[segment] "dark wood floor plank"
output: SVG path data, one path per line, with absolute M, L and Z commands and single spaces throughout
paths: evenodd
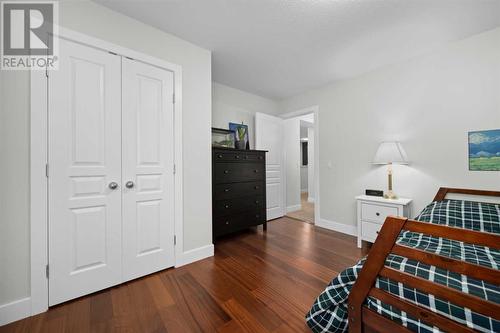
M 285 262 L 289 265 L 301 270 L 306 273 L 324 282 L 329 282 L 332 276 L 336 275 L 338 273 L 322 265 L 318 264 L 299 255 L 295 255 L 280 248 L 279 247 L 265 246 L 265 240 L 261 239 L 243 239 L 243 242 L 255 248 L 260 248 L 262 253 L 265 255 L 271 255 Z
M 131 299 L 133 300 L 133 306 L 138 318 L 139 329 L 143 332 L 167 332 L 166 328 L 157 308 L 151 293 L 148 288 L 145 280 L 150 277 L 145 277 L 128 283 L 129 290 Z
M 202 331 L 207 332 L 215 332 L 220 327 L 231 320 L 231 318 L 192 276 L 191 274 L 186 273 L 177 277 L 177 281 L 190 310 Z
M 132 298 L 130 294 L 130 289 L 127 284 L 121 286 L 112 288 L 111 291 L 111 295 L 113 310 L 113 330 L 120 332 L 140 332 L 140 328 L 139 323 L 138 314 L 136 311 L 136 304 Z
M 265 303 L 260 302 L 252 293 L 250 289 L 246 289 L 245 287 L 226 272 L 219 269 L 217 271 L 216 279 L 210 279 L 208 274 L 203 274 L 207 268 L 197 264 L 194 268 L 193 274 L 203 287 L 216 299 L 223 304 L 230 299 L 234 299 L 250 313 L 263 326 L 272 330 L 280 326 L 282 322 L 276 314 L 271 309 L 267 307 Z M 211 265 L 215 265 L 213 262 Z
M 218 329 L 217 332 L 220 333 L 237 333 L 242 332 L 253 333 L 249 331 L 244 329 L 236 320 L 231 320 L 231 321 L 227 323 L 223 326 Z
M 266 332 L 308 332 L 304 317 L 314 300 L 338 272 L 355 263 L 368 249 L 357 249 L 355 237 L 341 234 L 288 218 L 281 218 L 268 223 L 268 229 L 265 233 L 261 227 L 247 230 L 218 240 L 215 246 L 215 256 L 180 268 L 166 270 L 84 297 L 51 308 L 48 312 L 0 327 L 0 333 L 107 332 L 133 333 L 166 332 L 185 332 L 189 333 L 208 332 L 232 333 L 245 332 L 251 333 Z
M 68 313 L 66 327 L 66 332 L 71 332 L 80 333 L 89 332 L 91 327 L 92 312 L 97 310 L 94 304 L 94 309 L 92 309 L 92 303 L 95 303 L 98 298 L 89 298 L 85 297 L 77 300 L 68 304 Z M 113 318 L 112 310 L 112 306 L 107 302 L 102 302 L 103 310 L 104 312 L 109 314 L 109 318 Z
M 249 332 L 260 333 L 270 332 L 258 321 L 240 304 L 234 299 L 231 299 L 224 303 L 226 311 L 231 314 L 235 321 L 237 321 L 244 330 Z

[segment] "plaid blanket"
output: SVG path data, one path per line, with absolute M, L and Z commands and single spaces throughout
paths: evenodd
M 347 332 L 348 322 L 347 302 L 349 293 L 366 259 L 365 257 L 355 265 L 342 272 L 331 282 L 316 300 L 306 316 L 307 323 L 313 332 Z M 500 205 L 456 200 L 446 200 L 431 203 L 420 213 L 416 220 L 485 232 L 500 234 Z M 376 281 L 376 287 L 466 325 L 471 328 L 483 332 L 500 332 L 500 322 L 433 296 L 388 279 L 379 277 Z M 386 260 L 386 266 L 483 298 L 496 303 L 500 303 L 500 288 L 495 285 L 402 257 L 390 254 Z M 500 250 L 460 242 L 406 231 L 399 234 L 397 244 L 419 249 L 475 264 L 496 269 L 500 266 Z M 417 319 L 372 297 L 368 297 L 365 302 L 368 307 L 415 332 L 430 333 L 441 332 L 438 328 Z

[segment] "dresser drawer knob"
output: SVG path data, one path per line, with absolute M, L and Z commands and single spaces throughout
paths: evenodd
M 223 192 L 227 192 L 226 193 L 231 191 L 229 190 L 231 189 L 227 188 L 223 190 L 225 191 Z
M 224 170 L 224 174 L 229 174 L 230 171 L 228 170 Z
M 227 221 L 225 223 L 226 225 L 230 225 L 228 224 L 231 222 Z
M 236 154 L 235 159 L 240 159 L 240 157 L 241 156 L 237 155 Z
M 249 158 L 248 155 L 245 155 L 245 159 L 247 160 Z
M 259 204 L 259 200 L 257 200 L 256 199 L 255 204 Z
M 380 213 L 378 212 L 376 212 L 376 216 L 380 216 Z
M 218 154 L 217 156 L 218 158 L 222 158 L 224 156 L 222 154 Z
M 258 173 L 259 171 L 260 170 L 256 169 L 255 168 L 254 173 Z
M 262 160 L 263 158 L 263 156 L 259 156 L 259 159 Z
M 258 214 L 255 215 L 256 218 L 260 218 L 260 215 Z
M 231 205 L 227 204 L 225 206 L 226 209 L 230 208 L 230 206 Z
M 258 190 L 260 187 L 259 186 L 255 186 L 254 189 Z

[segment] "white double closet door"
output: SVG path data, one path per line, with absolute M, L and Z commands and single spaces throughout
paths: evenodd
M 48 81 L 48 126 L 49 252 L 49 306 L 112 286 L 174 265 L 174 243 L 173 108 L 173 72 L 77 43 L 60 39 L 60 70 L 51 72 Z

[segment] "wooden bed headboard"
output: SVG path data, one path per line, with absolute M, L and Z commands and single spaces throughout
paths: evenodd
M 440 201 L 444 200 L 447 194 L 450 193 L 460 194 L 471 195 L 482 196 L 495 197 L 499 197 L 500 199 L 500 191 L 480 190 L 469 189 L 453 188 L 441 187 L 438 191 L 434 198 L 434 201 Z

